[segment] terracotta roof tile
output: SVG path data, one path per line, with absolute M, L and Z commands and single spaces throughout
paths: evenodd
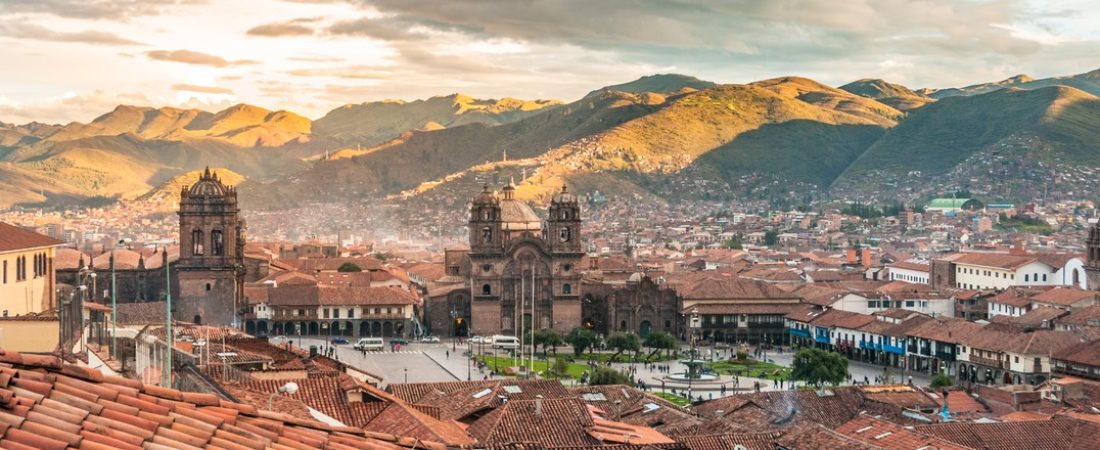
M 5 252 L 42 247 L 63 245 L 64 242 L 6 223 L 0 221 L 0 252 Z

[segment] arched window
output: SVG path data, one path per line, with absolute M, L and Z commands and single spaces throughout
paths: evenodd
M 572 289 L 571 285 L 567 283 L 562 286 L 562 290 L 563 294 L 569 295 L 572 294 Z
M 193 245 L 192 254 L 195 255 L 204 255 L 204 235 L 203 231 L 199 230 L 193 230 L 192 235 L 192 247 Z
M 211 291 L 212 287 L 213 286 L 209 283 L 206 283 L 205 288 L 206 291 Z
M 1025 282 L 1029 282 L 1030 280 L 1030 276 L 1029 274 L 1025 274 L 1024 280 Z
M 486 296 L 491 295 L 491 285 L 489 284 L 484 284 L 482 287 L 482 295 Z
M 623 319 L 620 323 L 620 330 L 625 330 L 627 326 L 627 322 L 624 320 Z
M 1079 285 L 1080 283 L 1080 272 L 1078 269 L 1074 269 L 1073 274 L 1073 284 L 1075 285 Z
M 221 230 L 215 230 L 211 232 L 212 255 L 216 256 L 220 256 L 224 254 L 224 241 L 223 234 Z
M 482 228 L 482 233 L 483 243 L 487 244 L 491 243 L 492 239 L 492 233 L 493 235 L 492 228 L 487 226 Z

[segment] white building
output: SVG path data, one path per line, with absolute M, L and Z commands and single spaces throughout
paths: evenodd
M 930 276 L 930 265 L 925 261 L 918 261 L 908 260 L 887 265 L 889 272 L 889 280 L 894 281 L 902 281 L 907 283 L 922 284 L 928 284 Z
M 1086 289 L 1086 281 L 1083 258 L 1075 255 L 1019 255 L 976 253 L 968 253 L 959 256 L 953 261 L 955 268 L 956 287 L 962 289 L 1005 289 L 1012 286 L 1077 286 Z

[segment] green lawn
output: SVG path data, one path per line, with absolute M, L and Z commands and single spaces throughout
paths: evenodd
M 674 394 L 665 392 L 656 391 L 652 391 L 650 394 L 668 401 L 678 406 L 683 407 L 687 406 L 690 403 L 688 399 L 679 395 Z
M 485 363 L 489 369 L 498 367 L 502 374 L 506 367 L 512 366 L 517 363 L 513 358 L 505 356 L 479 355 L 481 356 L 475 356 L 475 360 Z M 548 366 L 552 365 L 553 359 L 547 360 L 542 360 L 536 357 L 533 369 L 541 376 L 549 378 L 557 378 L 557 376 L 548 373 Z M 569 363 L 567 371 L 568 376 L 564 378 L 580 379 L 584 372 L 588 371 L 589 367 L 583 364 Z
M 749 360 L 746 361 L 720 361 L 706 364 L 711 370 L 719 374 L 765 378 L 771 380 L 786 379 L 789 375 L 791 369 L 771 363 Z

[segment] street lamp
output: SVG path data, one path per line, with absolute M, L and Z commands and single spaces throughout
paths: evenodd
M 125 240 L 119 240 L 111 250 L 111 299 L 112 303 L 111 307 L 112 315 L 111 346 L 111 358 L 117 360 L 118 358 L 116 349 L 117 341 L 117 296 L 116 267 L 115 252 L 120 246 L 124 245 Z
M 695 375 L 694 373 L 695 355 L 696 350 L 695 343 L 695 332 L 701 324 L 697 308 L 693 307 L 690 311 L 689 332 L 689 341 L 690 345 L 689 362 L 687 371 L 688 385 L 688 395 L 689 405 L 692 400 L 692 382 Z
M 282 393 L 286 393 L 290 395 L 295 394 L 298 390 L 298 385 L 294 382 L 289 382 L 279 388 L 276 392 L 271 394 L 268 398 L 267 403 L 267 410 L 272 410 L 273 404 L 273 399 L 277 396 Z
M 408 371 L 407 367 L 405 368 L 404 369 L 404 383 L 408 384 L 408 379 L 407 375 Z

